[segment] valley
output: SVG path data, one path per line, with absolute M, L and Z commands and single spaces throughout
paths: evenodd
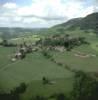
M 30 32 L 30 34 L 26 34 L 15 36 L 10 38 L 6 38 L 7 42 L 6 40 L 7 45 L 4 44 L 3 37 L 1 35 L 0 42 L 1 42 L 0 49 L 0 92 L 5 93 L 10 93 L 10 91 L 14 88 L 18 86 L 22 83 L 24 83 L 27 85 L 27 89 L 24 93 L 20 95 L 21 100 L 31 100 L 32 96 L 36 96 L 38 95 L 43 96 L 47 98 L 54 94 L 65 93 L 66 95 L 72 91 L 73 90 L 74 76 L 76 72 L 81 71 L 94 76 L 97 80 L 98 70 L 98 38 L 97 34 L 94 29 L 91 26 L 86 29 L 81 29 L 82 25 L 79 26 L 78 20 L 79 22 L 80 20 L 81 19 L 75 20 L 77 22 L 71 21 L 71 23 L 63 24 L 55 26 L 46 30 L 43 29 L 39 31 L 34 31 L 34 33 Z M 15 54 L 21 45 L 27 49 L 30 45 L 32 48 L 32 52 L 28 53 L 26 53 L 26 55 L 22 60 L 21 58 L 17 59 L 14 57 L 17 60 L 13 61 L 11 59 L 13 58 L 13 54 Z M 85 18 L 84 19 L 88 21 L 87 18 L 91 20 L 95 15 L 91 14 Z M 49 80 L 49 84 L 43 84 L 43 78 L 47 78 Z M 88 25 L 86 21 L 82 24 Z M 9 43 L 10 44 L 15 44 L 10 47 Z M 57 100 L 55 99 L 50 99 L 50 98 L 47 100 Z

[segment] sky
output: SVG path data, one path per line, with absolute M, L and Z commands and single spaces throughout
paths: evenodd
M 65 22 L 73 18 L 82 17 L 84 17 L 91 13 L 96 12 L 98 11 L 98 0 L 0 0 L 0 27 L 21 27 L 36 28 L 51 27 L 51 26 Z

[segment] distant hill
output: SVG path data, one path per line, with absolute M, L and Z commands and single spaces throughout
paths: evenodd
M 58 27 L 63 28 L 67 30 L 74 30 L 78 27 L 83 30 L 87 30 L 91 29 L 98 33 L 98 13 L 92 13 L 92 14 L 85 16 L 87 17 L 82 18 L 78 18 L 72 19 L 65 23 L 57 25 L 51 28 L 60 28 Z
M 40 32 L 41 31 L 46 30 L 46 28 L 40 28 L 42 29 L 38 28 L 25 28 L 11 27 L 0 27 L 0 37 L 3 38 L 7 39 L 14 38 L 25 35 L 35 34 Z
M 37 28 L 33 29 L 35 28 L 21 28 L 15 27 L 17 28 L 12 27 L 14 28 L 4 27 L 0 27 L 0 37 L 3 38 L 8 38 L 6 39 L 15 38 L 23 35 L 36 34 L 34 33 L 47 34 L 47 33 L 50 34 L 62 33 L 66 31 L 66 30 L 68 31 L 72 31 L 77 29 L 77 28 L 81 30 L 92 30 L 96 33 L 98 34 L 98 14 L 97 12 L 95 13 L 90 14 L 83 18 L 75 18 L 68 21 L 64 23 L 57 25 L 54 26 L 48 29 L 46 28 L 40 28 L 42 29 Z

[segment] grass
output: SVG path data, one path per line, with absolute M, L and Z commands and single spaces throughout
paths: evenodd
M 61 62 L 65 64 L 66 65 L 67 65 L 73 69 L 86 71 L 87 72 L 96 72 L 97 69 L 98 71 L 98 61 L 97 63 L 98 59 L 98 52 L 97 52 L 94 50 L 89 46 L 85 45 L 86 46 L 81 46 L 74 49 L 70 52 L 65 51 L 64 53 L 53 52 L 52 54 L 54 58 L 54 60 L 55 58 L 57 62 Z M 93 56 L 85 58 L 75 56 L 76 53 L 73 51 L 80 52 L 90 55 L 96 55 L 96 57 L 91 57 Z
M 95 42 L 91 44 L 91 46 L 94 50 L 98 51 L 98 42 Z
M 11 39 L 8 41 L 16 44 L 20 44 L 24 42 L 25 40 L 26 43 L 30 43 L 38 41 L 40 38 L 44 38 L 42 36 L 38 35 L 31 35 L 25 36 L 26 35 L 19 37 L 12 39 Z
M 48 97 L 53 94 L 62 92 L 63 93 L 67 93 L 71 91 L 72 89 L 73 77 L 73 73 L 69 71 L 63 67 L 61 67 L 48 59 L 45 58 L 41 53 L 42 52 L 35 52 L 31 54 L 28 54 L 25 59 L 16 61 L 17 62 L 12 63 L 11 60 L 11 56 L 16 49 L 17 48 L 10 48 L 0 47 L 0 91 L 6 92 L 5 91 L 9 92 L 12 89 L 17 86 L 22 82 L 24 82 L 28 84 L 27 91 L 23 94 L 21 96 L 21 100 L 29 100 L 33 97 L 31 96 L 40 95 L 47 97 Z M 89 43 L 90 41 L 90 45 L 82 45 L 78 47 L 75 47 L 72 51 L 68 52 L 66 51 L 62 53 L 63 52 L 59 52 L 51 51 L 50 52 L 53 56 L 53 57 L 57 62 L 61 62 L 67 65 L 73 69 L 80 70 L 82 70 L 86 72 L 96 72 L 98 69 L 98 49 L 96 46 L 98 42 L 98 38 L 92 32 L 87 34 L 83 31 L 81 29 L 81 31 L 77 29 L 78 30 L 71 32 L 67 32 L 73 36 L 81 36 L 86 37 L 86 39 Z M 24 36 L 19 38 L 11 39 L 10 42 L 17 43 L 21 43 L 24 41 L 30 42 L 34 42 L 39 39 L 44 37 L 40 35 L 33 35 L 31 36 Z M 81 52 L 87 54 L 91 54 L 96 55 L 96 57 L 92 57 L 84 58 L 75 56 L 76 51 L 77 52 Z M 55 82 L 55 84 L 49 85 L 43 85 L 42 82 L 42 77 L 44 76 L 51 80 Z
M 0 38 L 0 42 L 2 42 L 2 38 Z
M 44 85 L 43 86 L 42 81 L 32 81 L 32 83 L 30 83 L 28 87 L 26 92 L 25 93 L 21 95 L 21 100 L 29 100 L 33 97 L 37 95 L 44 96 L 45 97 L 49 97 L 54 94 L 63 93 L 67 94 L 67 93 L 71 91 L 72 89 L 73 78 L 72 77 L 70 78 L 64 78 L 56 79 L 52 80 L 55 81 L 55 84 L 49 85 L 50 84 Z
M 24 60 L 20 60 L 13 63 L 11 62 L 9 57 L 6 57 L 10 54 L 11 50 L 10 52 L 11 49 L 7 48 L 6 49 L 2 47 L 0 49 L 1 55 L 2 53 L 3 59 L 1 56 L 0 59 L 3 61 L 1 62 L 0 60 L 0 80 L 1 78 L 0 83 L 0 90 L 7 91 L 8 91 L 14 87 L 18 86 L 21 82 L 25 82 L 28 83 L 35 80 L 35 81 L 38 80 L 42 80 L 42 77 L 45 76 L 49 78 L 50 79 L 67 78 L 71 77 L 72 75 L 72 73 L 67 70 L 65 70 L 65 69 L 58 66 L 52 62 L 47 59 L 45 59 L 43 55 L 39 52 L 36 52 L 32 54 L 27 55 L 27 56 Z M 5 53 L 6 52 L 8 53 Z

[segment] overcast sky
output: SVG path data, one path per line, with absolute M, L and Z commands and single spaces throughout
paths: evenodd
M 98 10 L 98 4 L 97 6 L 98 0 L 0 0 L 0 26 L 7 27 L 34 27 L 32 28 L 39 27 L 50 27 L 50 26 L 64 22 L 72 18 L 83 17 Z

